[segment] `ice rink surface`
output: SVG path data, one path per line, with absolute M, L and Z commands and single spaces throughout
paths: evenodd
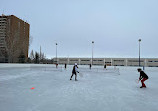
M 0 64 L 0 111 L 158 111 L 158 68 L 146 67 L 145 71 L 149 77 L 149 80 L 145 81 L 147 88 L 140 89 L 141 84 L 134 81 L 139 78 L 139 74 L 137 71 L 137 67 L 107 67 L 107 70 L 103 69 L 103 66 L 93 66 L 91 71 L 88 66 L 79 66 L 79 71 L 83 74 L 83 78 L 78 75 L 78 81 L 74 81 L 74 76 L 72 81 L 69 80 L 71 75 L 72 68 L 73 66 L 69 65 L 66 70 L 60 64 L 57 70 L 54 65 L 45 65 L 39 64 L 35 65 L 25 64 Z M 29 89 L 33 87 L 35 89 Z

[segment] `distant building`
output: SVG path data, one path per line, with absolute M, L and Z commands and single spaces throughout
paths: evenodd
M 110 66 L 139 66 L 139 59 L 137 58 L 93 58 L 93 65 L 100 65 L 105 66 L 103 65 Z M 56 59 L 55 57 L 53 60 L 54 61 L 59 61 L 57 62 L 60 64 L 65 64 L 72 65 L 76 63 L 80 65 L 87 65 L 92 64 L 92 58 L 57 58 L 57 60 Z M 141 66 L 150 67 L 158 67 L 158 58 L 141 58 L 140 60 L 140 64 Z
M 28 57 L 29 39 L 29 35 L 30 25 L 26 22 L 20 19 L 13 15 L 9 15 L 9 16 L 2 15 L 1 17 L 0 15 L 0 62 L 9 62 L 14 63 L 19 62 L 19 61 L 21 57 L 25 59 L 24 60 L 25 62 Z

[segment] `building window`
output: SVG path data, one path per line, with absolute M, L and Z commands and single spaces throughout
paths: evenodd
M 72 61 L 79 61 L 77 60 L 69 60 Z
M 95 61 L 104 61 L 102 60 L 92 60 Z
M 128 62 L 139 62 L 139 60 L 128 60 Z M 140 62 L 145 62 L 141 60 L 140 60 Z
M 112 63 L 110 62 L 104 62 L 107 63 Z
M 80 60 L 83 61 L 91 61 L 89 60 Z
M 114 60 L 116 63 L 116 61 L 120 61 L 124 62 L 124 60 Z
M 59 61 L 68 61 L 65 59 L 59 59 Z
M 150 62 L 158 62 L 158 61 L 147 61 Z

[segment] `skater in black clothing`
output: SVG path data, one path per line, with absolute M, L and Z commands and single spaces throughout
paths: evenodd
M 77 81 L 77 73 L 79 73 L 77 69 L 78 69 L 77 63 L 75 63 L 75 65 L 73 67 L 72 74 L 70 78 L 71 81 L 74 74 L 75 74 L 75 81 Z
M 67 65 L 66 63 L 65 66 L 65 70 L 67 66 Z
M 139 88 L 146 88 L 146 84 L 145 86 L 144 82 L 145 81 L 149 78 L 148 77 L 144 72 L 144 70 L 143 72 L 141 68 L 136 69 L 139 71 L 137 72 L 140 72 L 139 82 L 141 79 L 142 86 Z
M 106 68 L 106 63 L 104 66 L 105 70 Z
M 92 65 L 90 63 L 89 66 L 91 70 Z

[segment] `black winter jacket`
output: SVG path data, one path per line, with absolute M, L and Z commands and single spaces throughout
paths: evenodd
M 143 72 L 145 71 L 140 71 L 140 75 L 139 79 L 142 80 L 140 79 L 144 78 L 148 79 L 148 76 Z

